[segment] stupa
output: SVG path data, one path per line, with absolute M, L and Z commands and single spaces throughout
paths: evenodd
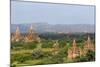
M 22 38 L 19 27 L 17 25 L 16 32 L 15 31 L 14 35 L 12 35 L 11 40 L 17 42 L 21 40 Z
M 72 47 L 68 48 L 68 58 L 70 59 L 77 58 L 75 57 L 80 56 L 80 51 L 78 47 L 77 46 L 75 39 L 73 41 Z
M 90 37 L 88 35 L 88 38 L 84 46 L 84 54 L 86 54 L 88 50 L 95 51 L 95 47 L 93 43 L 91 41 Z
M 28 31 L 28 33 L 26 37 L 25 38 L 25 42 L 40 42 L 40 39 L 35 31 L 34 29 L 33 31 L 33 26 L 31 25 Z

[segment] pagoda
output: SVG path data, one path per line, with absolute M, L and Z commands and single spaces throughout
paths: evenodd
M 33 31 L 33 26 L 31 25 L 28 31 L 28 33 L 26 37 L 25 38 L 25 42 L 40 42 L 40 39 L 35 31 L 34 29 Z
M 77 46 L 75 39 L 73 41 L 72 47 L 68 48 L 68 57 L 69 59 L 73 59 L 77 57 L 78 56 L 80 56 L 80 51 L 78 47 Z
M 86 54 L 88 50 L 95 51 L 95 47 L 93 43 L 91 41 L 90 37 L 88 35 L 88 38 L 86 42 L 85 41 L 84 50 L 84 54 Z
M 17 42 L 21 40 L 22 38 L 19 27 L 17 25 L 16 32 L 15 31 L 14 35 L 12 35 L 11 40 L 13 43 L 13 41 Z

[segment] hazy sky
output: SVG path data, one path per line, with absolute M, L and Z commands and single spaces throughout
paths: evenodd
M 95 12 L 94 14 L 95 7 L 93 6 L 88 6 L 76 5 L 72 5 L 56 4 L 40 3 L 29 2 L 13 1 L 11 3 L 11 23 L 14 24 L 29 23 L 38 23 L 36 22 L 42 23 L 57 24 L 92 24 L 96 23 L 94 22 Z

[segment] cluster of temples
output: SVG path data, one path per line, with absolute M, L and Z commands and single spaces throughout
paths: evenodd
M 19 27 L 17 27 L 15 33 L 14 32 L 11 36 L 11 41 L 14 42 L 24 41 L 25 42 L 32 42 L 37 41 L 35 42 L 40 42 L 40 39 L 37 34 L 33 29 L 32 25 L 31 25 L 28 31 L 28 33 L 23 35 L 24 34 L 21 34 Z
M 88 36 L 87 40 L 84 44 L 82 48 L 78 47 L 76 42 L 74 38 L 71 48 L 70 46 L 70 48 L 68 48 L 68 52 L 66 53 L 68 53 L 68 57 L 69 59 L 73 59 L 79 56 L 85 56 L 89 50 L 91 51 L 95 51 L 95 47 L 91 40 L 89 36 Z
M 77 44 L 75 38 L 73 41 L 71 47 L 69 47 L 67 52 L 68 56 L 69 59 L 73 59 L 79 56 L 86 55 L 88 51 L 88 50 L 95 51 L 95 47 L 91 40 L 89 36 L 87 38 L 87 42 L 86 40 L 82 48 L 80 48 Z M 30 26 L 30 27 L 27 34 L 26 35 L 22 35 L 20 31 L 19 27 L 17 27 L 15 33 L 14 32 L 11 36 L 11 41 L 14 42 L 24 41 L 25 42 L 34 42 L 35 41 L 40 43 L 40 39 L 36 32 L 34 31 L 32 26 Z M 59 51 L 59 45 L 58 40 L 56 41 L 55 42 L 53 46 L 53 55 L 57 54 Z
M 68 59 L 73 59 L 77 57 L 85 56 L 89 50 L 91 51 L 95 51 L 95 46 L 92 42 L 89 36 L 87 37 L 87 41 L 85 41 L 85 44 L 84 42 L 83 47 L 79 47 L 77 44 L 75 39 L 74 39 L 72 44 L 71 47 L 68 48 L 67 52 L 66 52 L 68 56 L 67 55 Z M 59 51 L 59 45 L 58 41 L 55 41 L 54 45 L 53 46 L 53 55 L 57 54 Z

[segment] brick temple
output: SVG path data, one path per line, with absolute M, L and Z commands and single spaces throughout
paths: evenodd
M 95 47 L 91 40 L 89 36 L 88 36 L 87 40 L 84 45 L 83 48 L 78 47 L 74 38 L 73 42 L 72 47 L 68 48 L 68 52 L 66 53 L 68 53 L 68 57 L 69 59 L 73 59 L 79 56 L 85 56 L 89 50 L 94 51 L 95 51 Z
M 25 42 L 40 42 L 40 39 L 38 35 L 35 31 L 36 30 L 33 30 L 32 24 L 29 29 L 27 34 L 21 34 L 21 32 L 18 26 L 17 25 L 16 32 L 11 35 L 11 41 L 14 42 L 24 41 Z

